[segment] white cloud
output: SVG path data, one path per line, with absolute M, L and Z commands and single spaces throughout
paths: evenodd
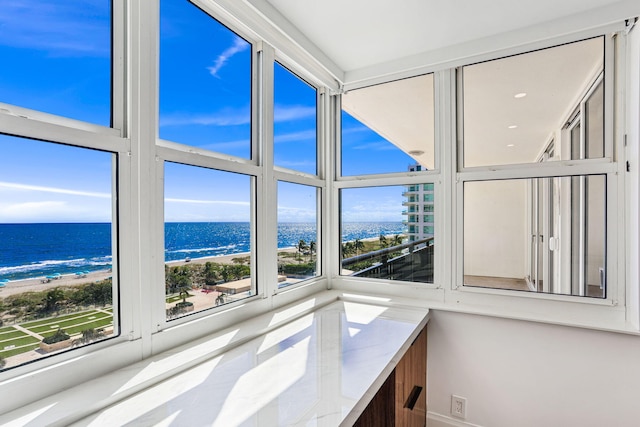
M 32 49 L 44 50 L 56 56 L 74 56 L 79 54 L 83 56 L 108 56 L 110 43 L 110 29 L 107 17 L 108 9 L 103 2 L 85 2 L 82 8 L 56 1 L 10 1 L 4 0 L 0 9 L 0 26 L 4 35 L 11 35 L 0 38 L 0 45 Z
M 215 60 L 213 66 L 207 68 L 211 75 L 218 77 L 218 73 L 222 67 L 226 64 L 229 59 L 235 55 L 247 49 L 250 45 L 244 40 L 238 37 L 236 37 L 233 42 L 233 44 L 222 52 Z
M 179 113 L 168 115 L 163 115 L 160 119 L 160 126 L 177 126 L 194 124 L 198 125 L 213 126 L 233 126 L 250 124 L 250 108 L 248 107 L 237 109 L 226 109 L 216 112 L 208 114 L 183 114 Z
M 235 201 L 210 200 L 185 199 L 171 198 L 165 198 L 165 202 L 175 203 L 194 204 L 201 204 L 224 205 L 230 205 L 245 206 L 249 206 L 249 202 Z
M 274 142 L 277 143 L 296 141 L 309 140 L 315 140 L 317 135 L 315 129 L 311 130 L 307 130 L 298 132 L 274 135 Z
M 301 119 L 315 117 L 316 113 L 316 107 L 294 105 L 290 106 L 274 105 L 274 122 L 280 122 L 293 121 Z
M 33 201 L 29 202 L 0 204 L 0 222 L 4 223 L 25 222 L 111 222 L 111 208 L 109 202 L 105 202 L 107 206 L 70 203 L 64 201 Z
M 0 182 L 0 189 L 4 188 L 4 189 L 24 191 L 33 191 L 51 193 L 72 195 L 90 197 L 107 198 L 111 198 L 111 194 L 107 193 L 92 192 L 75 190 L 62 188 L 39 186 L 24 184 L 4 182 Z
M 219 111 L 208 113 L 195 114 L 181 113 L 166 114 L 160 117 L 160 127 L 189 125 L 220 126 L 232 126 L 245 125 L 250 123 L 251 118 L 250 105 L 240 108 L 226 108 Z M 311 107 L 297 106 L 276 106 L 274 110 L 274 122 L 282 122 L 293 121 L 306 118 L 315 117 L 315 108 Z

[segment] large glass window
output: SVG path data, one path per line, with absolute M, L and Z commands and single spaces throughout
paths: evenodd
M 606 159 L 604 36 L 591 39 L 463 67 L 460 73 L 463 92 L 463 166 L 504 165 L 500 178 L 494 178 L 496 170 L 462 171 L 464 207 L 463 285 L 602 298 L 607 298 L 607 187 L 611 174 L 610 159 Z M 571 160 L 588 173 L 576 174 L 561 160 Z M 521 163 L 529 163 L 527 177 L 523 178 Z M 548 177 L 550 169 L 558 176 Z M 475 174 L 468 181 L 467 172 Z M 580 162 L 587 159 L 600 161 Z
M 312 174 L 317 174 L 317 90 L 305 82 L 278 63 L 274 63 L 274 165 Z
M 529 163 L 536 163 L 548 142 L 569 118 L 568 116 L 576 106 L 576 101 L 580 99 L 602 73 L 604 68 L 604 36 L 528 53 L 462 67 L 461 72 L 463 104 L 464 167 Z M 603 92 L 601 86 L 587 101 L 586 117 L 594 135 L 588 145 L 588 152 L 572 153 L 568 145 L 557 146 L 554 160 L 563 160 L 575 158 L 600 158 L 604 156 L 603 123 Z
M 165 282 L 167 319 L 172 319 L 242 299 L 255 294 L 256 288 L 253 273 L 252 244 L 253 240 L 252 209 L 252 178 L 246 175 L 174 163 L 165 162 Z
M 419 195 L 423 191 L 421 186 L 389 186 L 387 187 L 349 188 L 340 190 L 341 248 L 341 274 L 347 276 L 429 283 L 433 283 L 433 273 L 434 241 L 433 228 L 424 227 L 420 215 L 408 216 L 408 212 L 424 212 L 420 196 L 413 202 L 408 199 L 413 195 Z M 403 221 L 403 217 L 409 218 Z
M 278 182 L 278 288 L 282 288 L 319 275 L 318 264 L 318 221 L 317 210 L 318 189 L 310 186 L 284 182 Z
M 160 4 L 161 18 L 160 48 L 159 133 L 160 138 L 243 158 L 251 158 L 251 114 L 252 48 L 251 44 L 186 0 L 162 0 Z
M 6 103 L 106 126 L 111 126 L 111 2 L 107 0 L 99 1 L 78 1 L 32 0 L 17 2 L 3 2 L 0 17 L 0 27 L 3 35 L 0 39 L 0 56 L 3 60 L 0 69 L 0 103 Z
M 420 76 L 350 91 L 342 95 L 342 122 L 341 173 L 345 176 L 427 170 L 435 168 L 434 151 L 434 83 L 432 74 Z
M 606 291 L 606 176 L 602 175 L 519 179 L 493 181 L 473 181 L 464 183 L 464 286 L 474 286 L 605 298 Z
M 8 368 L 107 338 L 119 334 L 114 310 L 116 274 L 113 268 L 115 245 L 113 229 L 113 188 L 112 165 L 115 156 L 110 153 L 9 136 L 0 135 L 0 170 L 4 171 L 0 185 L 0 367 Z

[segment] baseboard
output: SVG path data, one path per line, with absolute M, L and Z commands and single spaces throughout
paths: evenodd
M 433 412 L 428 411 L 427 416 L 427 427 L 482 427 L 482 426 L 464 421 L 453 417 L 447 416 Z

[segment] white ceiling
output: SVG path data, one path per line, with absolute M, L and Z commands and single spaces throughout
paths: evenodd
M 438 64 L 456 63 L 461 65 L 490 52 L 507 50 L 612 24 L 640 15 L 640 0 L 295 0 L 245 0 L 270 17 L 295 42 L 311 53 L 348 89 L 365 88 L 351 91 L 343 98 L 345 110 L 405 151 L 418 150 L 426 154 L 412 157 L 427 167 L 433 168 L 432 113 L 416 107 L 425 104 L 425 85 L 420 79 L 412 79 L 376 86 L 370 84 L 405 77 Z M 466 139 L 465 165 L 523 163 L 535 161 L 541 149 L 560 126 L 597 69 L 602 66 L 600 50 L 584 47 L 594 55 L 547 50 L 535 57 L 525 55 L 525 60 L 502 63 L 495 62 L 469 70 L 469 78 L 477 77 L 484 84 L 467 86 L 465 97 L 476 114 L 466 110 L 465 131 L 476 139 Z M 509 74 L 521 79 L 485 79 L 497 66 L 510 66 Z M 513 95 L 522 91 L 528 92 L 526 99 L 514 100 Z M 507 127 L 514 124 L 519 126 L 514 130 Z
M 535 162 L 558 130 L 562 127 L 603 67 L 603 36 L 548 49 L 468 66 L 463 68 L 464 126 L 464 158 L 466 167 Z M 430 74 L 350 91 L 341 98 L 343 109 L 406 153 L 416 150 L 423 153 L 410 155 L 428 169 L 434 169 L 434 115 L 433 78 Z M 569 159 L 557 146 L 556 154 Z M 523 98 L 514 98 L 518 93 L 527 93 Z
M 266 1 L 343 71 L 348 72 L 427 52 L 441 50 L 451 46 L 469 43 L 482 38 L 511 33 L 532 26 L 541 26 L 558 31 L 557 21 L 567 19 L 568 25 L 559 27 L 569 28 L 572 17 L 583 16 L 582 24 L 588 26 L 599 20 L 601 24 L 608 24 L 613 19 L 625 19 L 640 10 L 640 0 L 439 0 L 247 0 L 253 3 Z

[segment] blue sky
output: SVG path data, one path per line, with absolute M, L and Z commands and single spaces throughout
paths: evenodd
M 33 109 L 106 126 L 110 125 L 111 58 L 109 1 L 99 0 L 76 2 L 9 0 L 0 5 L 0 55 L 7 66 L 0 67 L 0 102 Z M 164 139 L 243 158 L 250 158 L 251 115 L 251 45 L 203 12 L 184 0 L 162 0 L 161 7 L 159 136 Z M 111 220 L 111 154 L 0 135 L 0 223 L 23 222 L 90 222 Z M 249 178 L 237 175 L 168 163 L 165 192 L 167 221 L 232 221 L 249 217 Z M 316 90 L 279 64 L 275 64 L 274 111 L 275 165 L 309 173 L 316 173 Z M 343 166 L 345 175 L 405 171 L 411 159 L 387 141 L 354 119 L 344 116 L 343 121 Z M 375 193 L 375 200 L 390 200 L 384 203 L 370 203 L 370 190 L 357 197 L 355 189 L 343 209 L 354 211 L 353 220 L 365 205 L 369 214 L 360 220 L 400 221 L 403 200 L 397 188 L 379 188 Z M 309 198 L 309 188 L 303 186 L 279 185 L 279 221 L 307 221 L 315 217 L 314 203 L 299 203 Z

